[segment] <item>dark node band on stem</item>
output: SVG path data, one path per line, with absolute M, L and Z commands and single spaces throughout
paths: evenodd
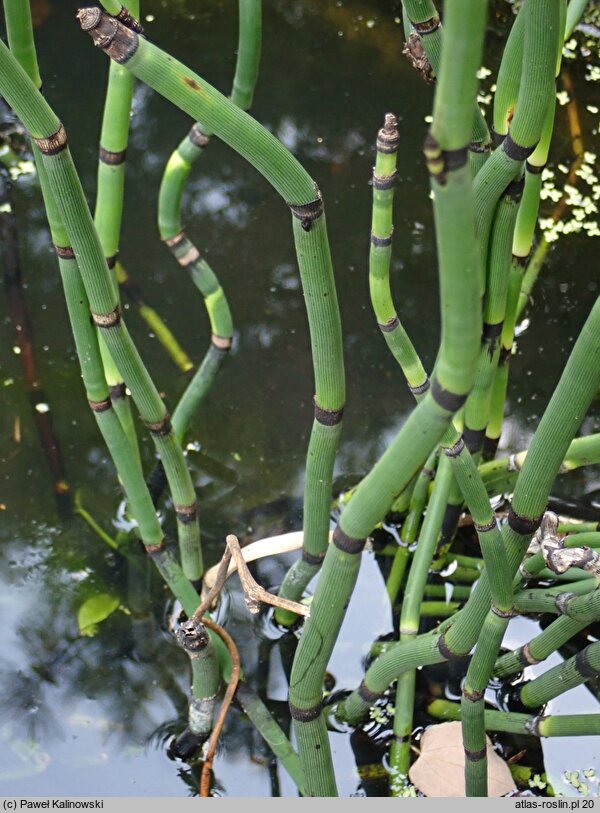
M 486 435 L 483 442 L 482 451 L 483 456 L 485 460 L 492 460 L 495 456 L 499 445 L 500 437 L 492 437 Z
M 396 169 L 391 175 L 377 175 L 374 171 L 372 178 L 372 185 L 374 189 L 381 191 L 386 191 L 393 188 L 398 177 Z
M 500 146 L 506 138 L 506 133 L 500 133 L 491 127 L 490 132 L 493 142 L 495 146 Z
M 429 130 L 425 139 L 423 150 L 428 170 L 433 179 L 437 181 L 440 185 L 445 185 L 447 178 L 447 173 L 461 168 L 467 164 L 468 160 L 468 145 L 458 149 L 452 150 L 442 150 L 437 140 Z
M 537 517 L 531 518 L 522 516 L 516 513 L 511 506 L 508 516 L 508 524 L 510 528 L 518 534 L 524 536 L 533 534 L 537 530 L 541 523 L 543 517 L 543 513 Z
M 434 33 L 440 26 L 440 19 L 437 14 L 426 20 L 418 22 L 410 21 L 416 32 L 421 36 L 425 36 Z
M 535 145 L 531 146 L 526 146 L 520 145 L 513 140 L 509 132 L 508 132 L 502 143 L 502 148 L 508 157 L 515 161 L 524 161 L 535 151 Z
M 208 144 L 210 140 L 209 136 L 202 132 L 197 123 L 195 123 L 190 130 L 188 134 L 188 140 L 195 146 L 203 150 Z
M 527 720 L 524 727 L 528 734 L 535 737 L 541 737 L 541 725 L 546 718 L 542 715 L 538 715 Z
M 301 556 L 302 560 L 307 564 L 313 566 L 320 566 L 325 558 L 325 552 L 317 554 L 313 554 L 303 549 Z
M 492 323 L 484 322 L 482 332 L 482 341 L 490 342 L 500 337 L 502 333 L 503 325 L 503 320 L 496 323 Z
M 368 687 L 364 678 L 360 684 L 358 688 L 358 694 L 363 700 L 371 705 L 373 704 L 382 696 L 381 693 L 374 692 L 368 688 Z
M 384 333 L 390 333 L 394 331 L 398 327 L 400 323 L 398 316 L 394 315 L 384 324 L 378 322 L 378 328 Z
M 132 15 L 124 6 L 122 6 L 116 16 L 117 21 L 118 20 L 129 29 L 141 35 L 145 35 L 144 29 L 139 20 Z
M 534 665 L 540 663 L 541 661 L 533 656 L 530 649 L 530 643 L 528 642 L 519 650 L 518 657 L 519 661 L 523 666 Z
M 179 255 L 177 253 L 173 252 L 178 263 L 181 267 L 186 268 L 195 264 L 200 260 L 200 253 L 196 246 L 184 235 L 184 238 L 187 243 L 187 249 L 183 254 Z M 179 245 L 181 245 L 180 241 Z
M 223 337 L 216 334 L 211 334 L 211 342 L 214 347 L 218 350 L 222 352 L 227 352 L 231 349 L 232 343 L 232 337 Z
M 59 123 L 59 126 L 56 132 L 46 137 L 34 138 L 32 139 L 42 154 L 49 156 L 57 155 L 67 147 L 67 135 L 64 127 L 62 123 Z
M 443 658 L 448 661 L 462 656 L 460 653 L 455 652 L 447 645 L 445 635 L 441 634 L 438 640 L 437 645 L 439 651 Z
M 502 366 L 508 362 L 512 354 L 512 346 L 510 347 L 502 347 L 500 351 L 498 363 L 499 366 Z
M 88 403 L 93 412 L 98 413 L 105 412 L 113 407 L 110 398 L 99 401 L 88 400 Z
M 71 246 L 59 246 L 53 243 L 53 247 L 55 252 L 59 258 L 67 260 L 75 259 L 75 254 Z
M 425 381 L 418 385 L 412 386 L 409 385 L 410 392 L 414 395 L 419 395 L 423 394 L 429 390 L 431 384 L 429 378 L 426 378 Z
M 487 142 L 479 141 L 471 141 L 468 146 L 468 150 L 473 153 L 479 154 L 483 154 L 491 152 L 491 144 Z
M 462 696 L 468 700 L 472 702 L 477 702 L 481 700 L 484 696 L 484 692 L 475 689 L 471 690 L 467 689 L 464 685 L 462 691 Z
M 463 435 L 464 441 L 470 453 L 474 454 L 478 453 L 481 449 L 485 435 L 485 429 L 473 429 L 467 426 L 465 426 L 463 430 Z
M 493 604 L 491 604 L 491 611 L 497 616 L 504 619 L 509 619 L 514 617 L 519 614 L 512 608 L 508 610 L 502 610 L 497 607 Z
M 344 407 L 337 410 L 332 410 L 323 408 L 318 405 L 315 399 L 313 399 L 314 413 L 314 417 L 317 422 L 325 426 L 334 426 L 340 423 L 343 417 Z
M 541 174 L 546 167 L 546 163 L 540 165 L 536 165 L 532 164 L 527 160 L 526 165 L 526 171 L 532 175 Z
M 487 747 L 485 747 L 477 751 L 472 751 L 464 747 L 465 758 L 472 762 L 476 762 L 480 761 L 486 757 Z
M 357 554 L 361 553 L 366 543 L 366 539 L 356 539 L 345 534 L 338 524 L 333 533 L 333 544 L 340 550 L 346 553 L 353 554 Z
M 477 533 L 484 533 L 492 531 L 497 528 L 497 522 L 495 517 L 492 517 L 491 521 L 487 523 L 483 524 L 474 523 L 474 527 Z
M 525 269 L 529 262 L 529 254 L 525 255 L 518 255 L 513 253 L 512 258 L 513 263 L 521 268 Z
M 458 457 L 463 451 L 465 447 L 465 443 L 462 435 L 451 447 L 444 448 L 444 452 L 447 457 L 452 458 Z
M 319 191 L 317 190 L 318 197 L 311 201 L 305 204 L 293 204 L 288 202 L 292 215 L 301 221 L 301 225 L 304 231 L 310 231 L 313 222 L 319 219 L 323 213 L 323 202 Z
M 569 603 L 575 598 L 575 594 L 571 592 L 565 591 L 556 596 L 555 602 L 554 602 L 558 612 L 562 615 L 569 615 Z
M 126 159 L 126 149 L 119 151 L 110 151 L 101 146 L 99 147 L 99 160 L 106 165 L 114 166 L 118 166 L 124 163 Z
M 289 703 L 291 718 L 298 722 L 310 722 L 316 719 L 320 716 L 322 709 L 322 704 L 320 703 L 313 707 L 308 709 L 301 709 L 295 706 L 291 703 Z
M 89 33 L 95 45 L 105 51 L 109 57 L 120 64 L 126 63 L 135 53 L 139 44 L 139 36 L 137 32 L 129 28 L 97 7 L 91 8 L 82 8 L 78 10 L 77 17 L 83 30 Z
M 197 517 L 197 503 L 195 501 L 187 505 L 174 505 L 176 516 L 179 523 L 186 524 L 194 522 Z
M 396 743 L 401 744 L 407 743 L 411 741 L 411 737 L 410 733 L 405 735 L 394 735 L 393 739 Z
M 114 385 L 109 386 L 109 391 L 110 397 L 112 401 L 124 399 L 126 396 L 126 386 L 124 382 Z
M 114 309 L 114 310 L 107 313 L 101 313 L 99 314 L 92 312 L 92 318 L 97 327 L 104 329 L 109 329 L 118 326 L 121 320 L 121 312 L 120 307 L 118 304 Z
M 146 552 L 151 556 L 155 556 L 160 554 L 167 548 L 168 540 L 164 536 L 160 543 L 153 545 L 146 545 L 145 548 Z
M 169 413 L 166 413 L 161 420 L 157 422 L 144 421 L 145 425 L 152 435 L 159 437 L 167 436 L 171 433 L 172 427 Z
M 376 143 L 376 148 L 378 152 L 386 154 L 392 154 L 397 151 L 400 138 L 395 115 L 388 112 L 385 116 L 384 124 L 378 133 Z
M 112 270 L 113 269 L 115 268 L 118 260 L 118 251 L 117 253 L 108 257 L 106 257 L 106 261 L 108 268 Z
M 433 399 L 441 408 L 454 414 L 466 402 L 467 394 L 457 394 L 443 388 L 438 382 L 436 378 L 433 378 L 431 386 L 431 392 Z
M 164 238 L 164 242 L 170 249 L 174 249 L 183 242 L 187 237 L 184 229 L 179 232 L 173 236 L 168 238 Z
M 580 675 L 589 679 L 594 679 L 600 676 L 600 672 L 589 662 L 589 646 L 575 654 L 575 666 Z
M 384 237 L 380 237 L 372 233 L 370 237 L 371 244 L 376 248 L 386 248 L 391 246 L 393 238 L 393 228 L 392 231 L 389 235 Z
M 513 201 L 519 203 L 522 197 L 524 186 L 524 177 L 522 174 L 521 177 L 510 182 L 503 192 L 504 197 Z

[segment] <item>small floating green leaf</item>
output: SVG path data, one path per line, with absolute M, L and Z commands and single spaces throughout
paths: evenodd
M 91 597 L 84 602 L 79 609 L 77 618 L 79 631 L 81 635 L 93 637 L 97 632 L 98 625 L 112 614 L 119 607 L 119 598 L 108 594 L 100 594 Z

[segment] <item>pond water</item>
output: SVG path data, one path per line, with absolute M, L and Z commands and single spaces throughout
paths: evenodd
M 0 794 L 5 795 L 179 795 L 193 792 L 188 767 L 167 756 L 166 743 L 183 728 L 189 680 L 187 661 L 165 629 L 170 606 L 161 584 L 149 570 L 151 608 L 130 615 L 131 572 L 80 518 L 59 516 L 35 428 L 5 299 L 0 299 L 0 381 L 4 398 L 0 422 L 0 603 L 3 632 L 0 643 Z M 288 145 L 316 180 L 324 195 L 344 332 L 348 398 L 336 475 L 339 488 L 365 474 L 401 425 L 412 404 L 403 379 L 378 332 L 368 299 L 367 261 L 374 138 L 387 110 L 399 114 L 401 140 L 395 210 L 394 289 L 404 323 L 429 368 L 439 339 L 435 246 L 427 177 L 420 151 L 433 94 L 401 56 L 400 4 L 374 0 L 264 0 L 263 55 L 253 114 Z M 185 201 L 187 228 L 217 273 L 229 298 L 236 328 L 234 349 L 190 428 L 188 458 L 199 493 L 201 523 L 211 565 L 227 532 L 252 540 L 300 527 L 305 452 L 312 419 L 312 376 L 305 311 L 296 268 L 288 211 L 264 180 L 216 139 L 191 176 Z M 26 298 L 34 326 L 37 365 L 72 490 L 107 532 L 114 534 L 120 496 L 113 469 L 86 403 L 57 271 L 35 181 L 24 176 L 17 185 L 16 201 Z M 145 87 L 137 86 L 134 100 L 121 260 L 192 357 L 198 362 L 209 340 L 202 302 L 160 243 L 156 228 L 156 197 L 164 163 L 189 126 L 188 118 Z M 535 292 L 530 325 L 513 360 L 502 451 L 525 448 L 598 289 L 597 248 L 582 231 L 555 243 Z M 78 29 L 71 0 L 36 0 L 33 11 L 45 94 L 67 127 L 72 151 L 90 201 L 94 198 L 97 147 L 107 63 Z M 149 0 L 142 5 L 149 37 L 227 93 L 235 64 L 237 16 L 234 0 Z M 231 711 L 215 765 L 216 785 L 228 796 L 294 795 L 295 785 L 269 762 L 262 745 L 239 711 Z M 383 580 L 372 556 L 366 556 L 348 624 L 329 669 L 339 688 L 353 688 L 361 678 L 363 657 L 374 639 L 391 631 L 391 614 L 381 596 Z M 231 580 L 228 627 L 243 641 L 242 658 L 248 675 L 261 674 L 274 709 L 285 720 L 285 653 L 259 645 Z M 133 306 L 125 305 L 128 325 L 168 405 L 173 406 L 188 381 L 172 364 Z M 569 60 L 587 151 L 597 148 L 598 112 L 591 56 Z M 90 638 L 78 634 L 77 611 L 86 599 L 102 592 L 115 596 L 121 605 Z M 350 737 L 331 734 L 340 795 L 356 794 L 360 782 Z M 488 27 L 486 65 L 495 71 L 511 11 L 505 0 L 496 0 Z M 600 483 L 597 466 L 562 478 L 556 493 L 589 503 Z M 552 161 L 559 188 L 571 155 L 564 107 L 560 107 Z M 592 744 L 576 765 L 555 763 L 557 771 L 594 765 Z M 274 585 L 284 571 L 284 561 L 263 568 L 264 579 Z M 139 433 L 145 462 L 152 466 L 152 443 Z M 597 701 L 582 688 L 576 700 L 592 711 Z M 597 412 L 586 419 L 585 431 L 600 431 Z

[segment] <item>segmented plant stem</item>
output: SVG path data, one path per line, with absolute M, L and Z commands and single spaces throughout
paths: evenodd
M 114 282 L 111 278 L 67 144 L 66 133 L 63 126 L 5 46 L 0 44 L 0 90 L 28 129 L 41 153 L 53 198 L 58 208 L 77 259 L 94 323 L 101 329 L 108 348 L 124 378 L 145 423 L 150 430 L 167 473 L 177 512 L 180 550 L 184 571 L 191 580 L 200 579 L 202 572 L 202 565 L 194 490 L 181 448 L 173 433 L 165 407 L 143 363 L 122 319 Z

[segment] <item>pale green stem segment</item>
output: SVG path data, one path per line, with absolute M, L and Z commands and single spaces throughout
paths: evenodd
M 44 162 L 39 160 L 38 171 L 52 237 L 58 256 L 60 270 L 70 319 L 87 397 L 99 427 L 113 460 L 139 528 L 140 535 L 146 549 L 171 591 L 181 602 L 186 613 L 193 614 L 199 600 L 197 594 L 167 545 L 139 466 L 129 453 L 129 448 L 121 425 L 112 407 L 105 378 L 98 346 L 97 336 L 89 318 L 90 309 L 78 266 L 58 207 L 52 193 Z
M 502 531 L 510 573 L 515 574 L 531 537 L 541 521 L 551 487 L 572 440 L 600 386 L 600 298 L 595 304 L 576 342 L 560 380 L 535 434 L 516 484 L 507 524 Z M 340 719 L 355 722 L 361 719 L 375 699 L 404 671 L 422 664 L 443 662 L 455 655 L 468 653 L 477 640 L 490 605 L 490 592 L 488 573 L 484 571 L 466 606 L 458 613 L 441 635 L 420 636 L 409 644 L 396 644 L 374 661 L 360 687 L 338 706 L 336 713 Z M 567 597 L 563 604 L 570 617 L 590 621 L 599 610 L 595 605 L 595 594 Z M 546 611 L 555 606 L 556 594 L 539 605 L 534 603 L 531 611 Z M 587 582 L 596 582 L 588 577 Z
M 182 440 L 189 423 L 211 386 L 230 349 L 233 338 L 233 325 L 230 309 L 224 292 L 214 272 L 185 232 L 182 222 L 182 198 L 185 184 L 193 165 L 209 142 L 210 132 L 198 121 L 170 157 L 164 172 L 159 193 L 158 219 L 160 235 L 180 265 L 189 271 L 193 281 L 203 296 L 211 327 L 211 342 L 202 362 L 180 400 L 173 415 L 173 425 L 178 438 Z M 236 68 L 230 100 L 241 109 L 248 110 L 251 104 L 257 79 L 260 59 L 262 26 L 261 21 L 262 9 L 261 0 L 239 0 L 239 36 Z
M 41 153 L 51 190 L 79 266 L 93 320 L 102 331 L 109 350 L 123 376 L 143 419 L 150 430 L 166 470 L 177 513 L 180 548 L 184 573 L 194 582 L 202 576 L 202 565 L 194 489 L 181 448 L 175 437 L 164 405 L 134 345 L 122 319 L 117 295 L 67 144 L 65 130 L 51 109 L 33 85 L 4 44 L 0 44 L 0 90 L 29 131 Z
M 290 704 L 295 722 L 300 754 L 312 767 L 317 762 L 322 769 L 315 773 L 310 792 L 316 795 L 332 795 L 336 791 L 334 783 L 323 783 L 324 777 L 331 775 L 329 748 L 324 738 L 325 725 L 320 712 L 323 674 L 342 622 L 355 581 L 366 537 L 388 511 L 394 499 L 415 475 L 449 426 L 452 416 L 461 406 L 472 384 L 481 331 L 481 315 L 477 282 L 480 275 L 474 229 L 474 215 L 471 174 L 467 162 L 467 148 L 471 132 L 471 117 L 452 113 L 455 104 L 464 113 L 465 96 L 468 109 L 473 110 L 477 88 L 476 73 L 480 64 L 486 8 L 482 3 L 458 2 L 448 8 L 441 73 L 437 88 L 432 134 L 425 147 L 433 187 L 440 274 L 442 313 L 442 342 L 431 388 L 420 402 L 384 455 L 358 487 L 343 513 L 325 558 L 308 619 L 296 655 L 290 683 Z M 457 229 L 464 237 L 459 250 L 455 236 Z M 463 55 L 463 60 L 455 60 L 452 55 L 457 48 Z
M 114 272 L 119 251 L 125 178 L 125 162 L 129 131 L 133 90 L 133 77 L 123 68 L 115 63 L 110 64 L 100 140 L 97 188 L 94 221 L 108 266 Z M 101 332 L 99 330 L 99 344 L 106 377 L 113 405 L 129 441 L 132 455 L 141 465 L 137 436 L 129 399 L 123 379 L 107 348 Z M 139 0 L 128 2 L 128 9 L 135 17 L 139 17 Z M 114 289 L 118 291 L 116 280 Z
M 82 10 L 79 15 L 82 25 L 112 58 L 127 66 L 137 76 L 178 105 L 245 157 L 266 177 L 292 209 L 296 247 L 308 313 L 315 375 L 315 420 L 333 437 L 339 434 L 345 394 L 342 359 L 341 330 L 321 197 L 311 178 L 277 139 L 198 76 L 141 38 L 97 10 Z M 305 516 L 304 542 L 321 551 L 326 549 L 331 488 L 326 500 L 319 500 L 320 516 Z M 324 780 L 331 792 L 333 779 L 332 767 L 326 766 L 323 773 L 311 763 L 310 775 Z M 327 740 L 323 719 L 318 725 L 317 739 L 326 761 Z M 301 757 L 305 765 L 307 753 L 299 739 Z M 441 409 L 441 415 L 453 413 Z
M 452 477 L 450 463 L 447 458 L 442 458 L 438 467 L 431 496 L 406 584 L 400 618 L 400 641 L 405 642 L 412 639 L 418 634 L 424 593 L 444 514 Z M 395 737 L 390 750 L 390 766 L 395 774 L 407 775 L 410 763 L 411 747 L 411 733 L 413 729 L 413 710 L 415 693 L 416 671 L 411 669 L 400 676 L 396 692 L 396 702 L 394 718 L 394 733 Z
M 32 81 L 36 88 L 40 88 L 42 84 L 37 59 L 34 41 L 32 34 L 32 24 L 30 4 L 27 0 L 5 0 L 4 5 L 8 40 L 10 49 L 21 66 Z
M 494 152 L 475 178 L 476 222 L 482 262 L 486 261 L 492 221 L 497 202 L 509 183 L 520 175 L 524 161 L 532 154 L 540 138 L 555 91 L 554 81 L 559 45 L 562 41 L 561 18 L 565 0 L 528 0 L 518 15 L 523 17 L 523 42 L 522 71 L 518 87 L 518 94 L 509 128 L 499 148 Z M 502 127 L 502 117 L 507 115 L 506 104 L 495 115 L 495 126 Z M 516 46 L 509 51 L 507 61 L 516 60 L 518 65 L 520 49 Z M 519 69 L 514 64 L 511 75 Z
M 547 737 L 586 736 L 597 736 L 600 732 L 600 714 L 562 715 L 533 716 L 521 713 L 486 710 L 484 715 L 486 731 L 498 731 L 528 736 Z M 439 699 L 431 702 L 427 707 L 428 713 L 436 718 L 448 721 L 461 720 L 461 708 L 459 704 Z

